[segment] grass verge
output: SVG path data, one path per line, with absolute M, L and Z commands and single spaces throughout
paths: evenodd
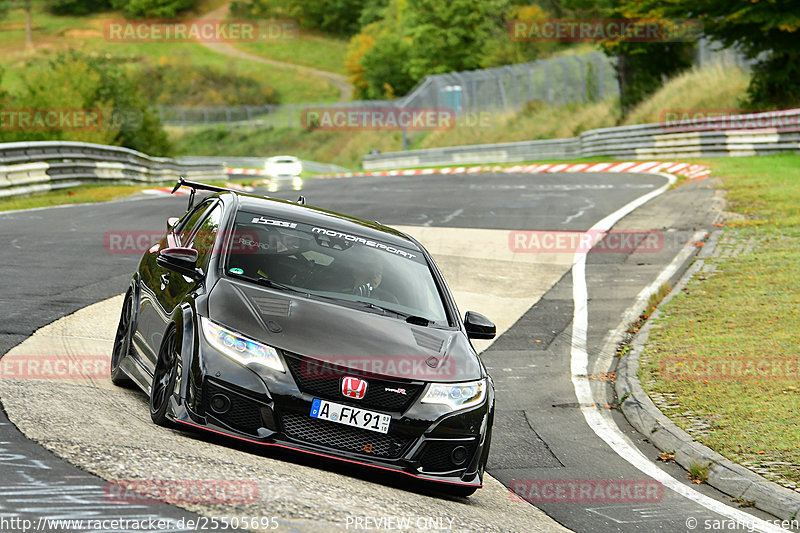
M 72 204 L 104 202 L 118 200 L 142 190 L 158 188 L 173 185 L 173 183 L 152 184 L 140 186 L 136 185 L 98 185 L 90 184 L 67 188 L 66 189 L 33 194 L 19 197 L 0 198 L 0 212 L 27 209 L 59 206 Z M 226 187 L 229 182 L 248 186 L 263 181 L 265 177 L 246 176 L 239 178 L 232 178 L 225 180 L 204 180 L 204 183 Z M 313 178 L 320 174 L 303 170 L 299 178 L 306 179 Z
M 738 214 L 726 223 L 725 233 L 714 255 L 706 262 L 715 266 L 701 270 L 679 294 L 661 308 L 661 316 L 656 320 L 643 355 L 639 376 L 647 393 L 669 400 L 661 403 L 664 413 L 698 440 L 718 452 L 790 488 L 800 488 L 800 433 L 797 429 L 797 414 L 800 410 L 800 293 L 797 282 L 800 277 L 800 154 L 719 159 L 710 162 L 716 176 L 722 179 L 728 195 L 729 209 Z
M 0 199 L 0 211 L 9 211 L 71 204 L 101 202 L 116 200 L 145 189 L 153 188 L 154 185 L 144 186 L 122 185 L 82 185 L 65 189 L 23 196 Z

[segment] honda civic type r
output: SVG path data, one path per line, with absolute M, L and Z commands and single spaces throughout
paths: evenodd
M 182 218 L 169 218 L 167 234 L 144 254 L 126 293 L 113 347 L 110 375 L 115 384 L 132 381 L 149 395 L 150 416 L 156 424 L 196 428 L 263 445 L 276 446 L 391 471 L 436 483 L 445 491 L 466 497 L 480 487 L 490 445 L 494 408 L 494 386 L 469 339 L 492 339 L 496 326 L 479 313 L 467 312 L 462 321 L 453 297 L 429 253 L 414 238 L 387 226 L 295 202 L 279 200 L 181 180 L 178 184 L 192 188 L 190 208 Z M 215 192 L 192 208 L 195 190 Z

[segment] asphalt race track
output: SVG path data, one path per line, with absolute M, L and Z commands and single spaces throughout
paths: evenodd
M 649 252 L 615 249 L 587 255 L 584 276 L 576 277 L 572 254 L 560 249 L 532 255 L 529 231 L 583 231 L 640 197 L 667 184 L 662 176 L 627 174 L 484 174 L 306 180 L 301 191 L 279 182 L 273 196 L 293 200 L 302 193 L 310 204 L 401 227 L 416 235 L 431 250 L 455 293 L 462 313 L 471 308 L 495 319 L 502 334 L 481 354 L 497 387 L 497 415 L 488 472 L 503 484 L 514 487 L 589 481 L 595 486 L 622 479 L 651 486 L 658 483 L 624 457 L 634 451 L 650 459 L 652 467 L 673 477 L 680 493 L 671 485 L 646 501 L 623 503 L 588 496 L 539 502 L 535 505 L 565 527 L 577 531 L 691 531 L 692 522 L 714 521 L 714 530 L 747 530 L 732 519 L 745 511 L 766 521 L 768 514 L 739 509 L 711 487 L 692 485 L 680 467 L 654 461 L 660 453 L 630 427 L 616 409 L 605 375 L 613 361 L 609 335 L 636 298 L 693 239 L 709 230 L 714 218 L 714 190 L 704 179 L 669 190 L 622 219 L 614 228 L 636 231 L 659 230 L 660 245 Z M 107 232 L 162 231 L 167 216 L 180 215 L 185 210 L 186 197 L 148 199 L 0 214 L 0 241 L 4 246 L 0 269 L 0 354 L 6 353 L 42 327 L 87 306 L 122 293 L 141 254 L 109 253 Z M 104 481 L 69 464 L 22 436 L 3 414 L 0 423 L 0 517 L 37 519 L 42 516 L 155 516 L 174 521 L 198 515 L 165 504 L 117 505 L 103 497 Z M 354 473 L 305 458 L 279 456 L 278 473 L 292 478 L 294 470 L 324 483 L 325 474 L 352 481 L 352 493 L 376 493 L 376 501 L 409 502 L 395 514 L 417 512 L 443 516 L 481 505 L 480 492 L 469 500 L 430 497 L 379 475 Z M 105 471 L 111 463 L 124 473 L 126 464 L 125 441 L 104 449 L 73 445 L 60 431 L 50 435 L 46 417 L 31 406 L 41 405 L 41 385 L 1 384 L 0 402 L 8 398 L 11 418 L 47 447 L 89 471 Z M 588 406 L 579 403 L 573 378 L 576 287 L 584 278 L 588 289 L 586 352 L 595 410 L 603 409 L 599 424 L 613 425 L 625 438 L 622 446 L 611 446 L 587 421 Z M 253 457 L 236 466 L 252 476 L 260 456 L 248 449 L 142 424 L 136 469 L 142 469 L 142 458 L 158 461 L 144 449 L 150 441 L 166 442 L 179 457 L 185 444 L 187 450 L 221 448 L 220 458 Z M 335 508 L 318 509 L 308 501 L 308 508 L 291 508 L 277 518 L 288 530 L 312 531 L 345 529 Z M 110 435 L 127 421 L 75 406 L 73 421 L 69 406 L 58 407 L 64 429 Z M 142 394 L 124 390 L 126 405 L 149 421 Z M 503 512 L 533 517 L 529 504 L 505 495 L 510 505 Z M 349 486 L 308 485 L 308 497 L 330 491 L 349 492 Z M 50 397 L 50 401 L 81 402 L 80 394 Z M 526 531 L 525 522 L 507 517 L 511 528 Z M 452 529 L 481 530 L 465 519 Z M 194 468 L 203 469 L 208 458 L 198 452 Z M 116 321 L 115 310 L 104 306 L 105 320 Z M 280 509 L 279 481 L 273 502 Z M 365 502 L 362 515 L 373 509 Z

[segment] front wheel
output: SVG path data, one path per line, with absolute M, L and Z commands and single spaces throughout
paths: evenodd
M 132 382 L 121 368 L 121 363 L 124 358 L 128 356 L 130 352 L 132 336 L 133 310 L 132 294 L 129 290 L 125 297 L 117 330 L 115 336 L 112 352 L 110 378 L 113 383 L 118 386 L 129 386 Z
M 167 415 L 170 399 L 176 383 L 179 356 L 176 345 L 176 337 L 175 328 L 170 328 L 161 346 L 151 387 L 150 398 L 150 415 L 154 423 L 161 426 L 169 427 L 171 423 Z

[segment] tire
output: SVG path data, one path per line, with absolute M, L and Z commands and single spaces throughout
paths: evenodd
M 178 362 L 179 354 L 176 347 L 176 335 L 175 328 L 173 327 L 168 330 L 160 349 L 151 387 L 149 404 L 151 418 L 155 424 L 166 427 L 172 427 L 172 422 L 167 416 L 170 401 L 177 377 Z
M 133 300 L 130 290 L 125 297 L 118 326 L 116 333 L 112 350 L 110 377 L 112 383 L 118 386 L 130 387 L 133 383 L 122 369 L 120 363 L 130 352 L 132 336 L 133 308 Z

